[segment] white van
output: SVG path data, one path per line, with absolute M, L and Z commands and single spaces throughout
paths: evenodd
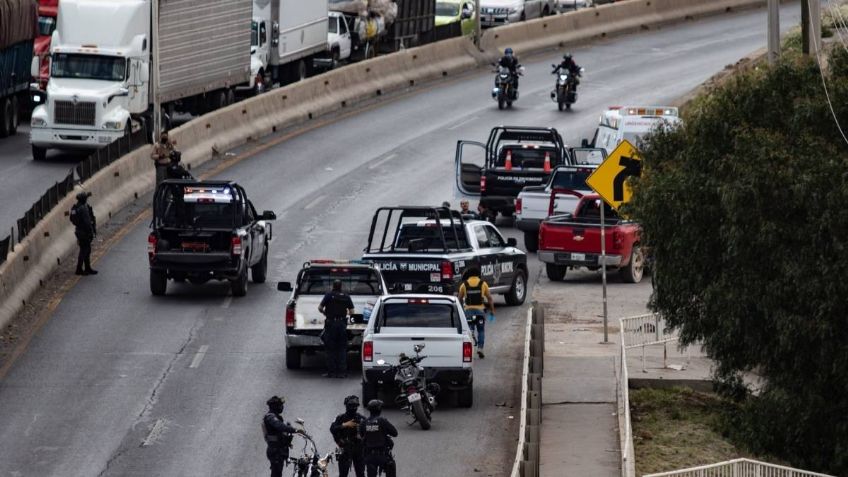
M 637 147 L 642 137 L 649 133 L 659 124 L 663 122 L 673 126 L 680 122 L 678 108 L 665 106 L 638 106 L 632 107 L 612 106 L 601 114 L 598 127 L 591 144 L 584 139 L 584 146 L 590 146 L 604 149 L 608 155 L 625 139 Z

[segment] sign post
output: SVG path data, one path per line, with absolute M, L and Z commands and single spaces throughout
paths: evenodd
M 632 190 L 627 182 L 628 178 L 641 176 L 641 158 L 637 149 L 628 140 L 623 140 L 598 168 L 587 178 L 586 182 L 612 209 L 617 210 L 624 204 L 629 202 L 632 196 Z M 603 309 L 604 343 L 608 343 L 608 314 L 607 297 L 605 204 L 601 204 L 600 209 L 601 233 L 601 263 L 603 290 Z

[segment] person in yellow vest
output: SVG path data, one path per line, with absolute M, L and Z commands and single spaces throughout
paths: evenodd
M 488 284 L 482 279 L 478 268 L 472 267 L 465 272 L 463 281 L 460 286 L 458 292 L 458 297 L 463 305 L 465 312 L 466 318 L 472 330 L 476 330 L 477 335 L 476 339 L 477 349 L 477 353 L 480 358 L 485 358 L 483 350 L 485 341 L 485 333 L 486 311 L 487 307 L 492 317 L 494 314 L 494 301 L 489 289 Z

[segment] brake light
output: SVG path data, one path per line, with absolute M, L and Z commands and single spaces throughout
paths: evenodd
M 242 253 L 242 242 L 241 237 L 237 236 L 233 236 L 231 240 L 232 250 L 232 254 L 235 255 L 241 255 Z
M 158 240 L 156 236 L 154 234 L 150 234 L 148 238 L 148 248 L 147 248 L 150 259 L 151 258 L 156 255 L 156 249 Z
M 453 266 L 452 262 L 448 261 L 443 261 L 441 264 L 441 270 L 442 280 L 453 280 Z
M 472 362 L 472 343 L 470 342 L 463 342 L 463 347 L 462 352 L 463 358 L 463 362 Z
M 293 328 L 295 325 L 295 305 L 290 305 L 292 306 L 287 306 L 285 316 L 285 324 L 287 328 Z
M 480 192 L 482 193 L 486 191 L 486 179 L 485 175 L 481 175 L 480 180 Z
M 362 358 L 363 362 L 373 362 L 373 341 L 364 341 L 362 349 Z
M 413 299 L 408 299 L 407 302 L 409 304 L 429 304 L 429 300 L 427 299 L 421 299 L 411 298 Z
M 522 200 L 521 198 L 517 198 L 515 202 L 515 213 L 520 214 L 522 211 Z
M 512 154 L 511 150 L 507 150 L 506 154 L 505 165 L 505 169 L 508 171 L 512 170 L 513 166 L 512 161 Z

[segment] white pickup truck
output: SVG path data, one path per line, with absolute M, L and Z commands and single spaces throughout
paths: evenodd
M 289 282 L 278 282 L 278 291 L 291 291 L 291 296 L 286 306 L 285 321 L 286 365 L 288 369 L 300 369 L 303 352 L 312 353 L 325 347 L 320 338 L 324 326 L 325 316 L 318 311 L 319 305 L 325 294 L 331 291 L 332 283 L 336 280 L 342 281 L 342 291 L 350 296 L 354 305 L 354 313 L 347 327 L 348 351 L 359 351 L 362 340 L 362 335 L 375 304 L 380 297 L 387 294 L 387 288 L 379 268 L 372 264 L 360 261 L 315 260 L 305 263 L 298 274 L 294 286 Z
M 365 330 L 362 347 L 362 401 L 366 402 L 377 397 L 380 390 L 394 385 L 394 377 L 386 374 L 387 364 L 397 364 L 401 353 L 411 356 L 416 355 L 413 347 L 417 344 L 426 344 L 426 359 L 421 362 L 427 382 L 438 382 L 442 393 L 449 391 L 457 392 L 458 404 L 462 407 L 471 407 L 473 403 L 473 339 L 458 299 L 453 296 L 418 294 L 404 294 L 380 297 Z M 383 365 L 377 364 L 382 359 Z
M 556 167 L 550 177 L 548 183 L 542 186 L 530 186 L 524 187 L 517 197 L 515 204 L 515 216 L 514 227 L 524 232 L 524 241 L 527 252 L 536 252 L 538 248 L 538 233 L 541 222 L 549 216 L 552 189 L 565 189 L 575 191 L 575 195 L 557 194 L 554 199 L 553 210 L 558 213 L 572 213 L 581 196 L 592 193 L 591 188 L 586 184 L 586 180 L 597 166 L 593 164 L 584 164 L 582 165 L 565 165 Z

